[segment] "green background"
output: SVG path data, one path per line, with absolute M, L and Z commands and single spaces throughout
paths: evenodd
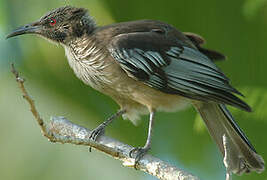
M 227 61 L 216 63 L 232 81 L 232 84 L 246 96 L 245 100 L 253 107 L 253 113 L 248 113 L 232 108 L 231 109 L 238 122 L 263 158 L 267 160 L 267 66 L 267 4 L 265 0 L 177 0 L 173 1 L 151 0 L 83 0 L 47 0 L 43 1 L 33 0 L 0 0 L 0 163 L 0 179 L 7 180 L 35 180 L 62 179 L 66 180 L 77 179 L 101 180 L 112 179 L 121 180 L 142 179 L 155 179 L 141 172 L 122 166 L 120 162 L 94 150 L 91 154 L 86 147 L 70 145 L 53 144 L 41 135 L 40 130 L 30 112 L 28 105 L 22 97 L 14 78 L 10 72 L 10 63 L 13 62 L 26 79 L 25 85 L 34 99 L 42 117 L 48 120 L 50 116 L 64 116 L 76 123 L 92 129 L 117 110 L 118 106 L 108 97 L 97 92 L 77 79 L 67 63 L 62 47 L 51 44 L 45 40 L 31 35 L 26 35 L 8 40 L 4 37 L 15 28 L 38 19 L 48 11 L 54 8 L 66 5 L 71 5 L 88 8 L 100 26 L 116 22 L 143 19 L 155 19 L 164 21 L 173 25 L 182 31 L 194 32 L 203 36 L 208 41 L 205 46 L 222 52 L 228 57 Z M 156 119 L 151 154 L 189 171 L 203 179 L 210 180 L 223 180 L 225 171 L 222 161 L 222 157 L 193 108 L 191 107 L 185 110 L 175 113 L 156 113 Z M 136 127 L 129 122 L 118 118 L 106 131 L 107 135 L 134 146 L 142 146 L 145 142 L 148 116 L 144 116 L 140 125 Z M 267 180 L 267 175 L 264 171 L 262 174 L 254 173 L 240 177 L 235 175 L 233 180 Z

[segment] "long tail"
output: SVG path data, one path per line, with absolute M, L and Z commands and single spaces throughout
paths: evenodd
M 207 103 L 203 103 L 195 104 L 196 109 L 197 109 L 205 123 L 208 129 L 210 134 L 213 138 L 224 156 L 227 155 L 227 162 L 226 166 L 228 171 L 235 173 L 240 175 L 244 173 L 248 173 L 252 171 L 255 171 L 259 173 L 264 170 L 264 161 L 262 157 L 258 155 L 256 151 L 247 138 L 243 132 L 236 123 L 233 118 L 231 114 L 228 110 L 225 105 L 221 104 L 211 103 Z M 225 148 L 225 138 L 227 142 L 227 148 Z M 225 156 L 224 160 L 224 164 L 226 159 Z

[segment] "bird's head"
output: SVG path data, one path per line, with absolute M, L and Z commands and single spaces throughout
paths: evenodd
M 23 26 L 18 28 L 9 34 L 7 37 L 8 38 L 24 34 L 36 34 L 53 41 L 54 42 L 65 44 L 71 40 L 75 38 L 80 37 L 86 33 L 89 34 L 93 31 L 96 25 L 93 19 L 89 15 L 87 10 L 83 8 L 77 8 L 69 6 L 64 6 L 66 7 L 61 7 L 53 10 L 49 12 L 37 21 Z

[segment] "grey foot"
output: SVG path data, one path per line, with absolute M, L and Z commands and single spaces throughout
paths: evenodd
M 105 128 L 100 126 L 100 127 L 95 128 L 97 129 L 92 130 L 92 131 L 89 138 L 93 140 L 94 141 L 96 141 L 97 138 L 105 133 Z M 90 153 L 92 148 L 90 146 L 89 151 Z
M 141 158 L 148 152 L 150 148 L 148 147 L 137 147 L 133 149 L 129 152 L 129 156 L 132 158 L 135 158 L 135 162 L 134 166 L 136 170 L 136 167 Z

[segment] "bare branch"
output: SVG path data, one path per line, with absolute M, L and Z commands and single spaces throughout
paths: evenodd
M 46 127 L 43 120 L 40 116 L 36 108 L 33 100 L 29 95 L 24 86 L 24 84 L 25 80 L 21 77 L 20 77 L 18 72 L 16 70 L 13 63 L 11 65 L 11 72 L 15 75 L 16 81 L 17 81 L 22 92 L 23 96 L 30 105 L 31 109 L 31 111 L 33 115 L 37 121 L 42 131 L 43 135 L 50 139 L 50 135 L 47 132 Z
M 14 67 L 12 63 L 12 72 L 15 76 L 23 95 L 23 96 L 29 104 L 31 108 L 31 112 L 37 121 L 42 131 L 43 135 L 47 137 L 51 142 L 68 143 L 79 145 L 90 146 L 111 156 L 122 161 L 124 166 L 130 167 L 134 167 L 134 159 L 129 157 L 129 153 L 133 148 L 132 146 L 128 145 L 106 136 L 100 136 L 96 141 L 92 141 L 90 138 L 91 131 L 88 129 L 72 123 L 63 117 L 52 117 L 50 123 L 45 123 L 39 114 L 35 106 L 33 99 L 29 95 L 27 91 L 24 86 L 25 80 L 19 76 L 19 74 Z M 162 180 L 198 180 L 199 178 L 188 173 L 159 159 L 147 154 L 140 160 L 136 168 L 154 176 Z

